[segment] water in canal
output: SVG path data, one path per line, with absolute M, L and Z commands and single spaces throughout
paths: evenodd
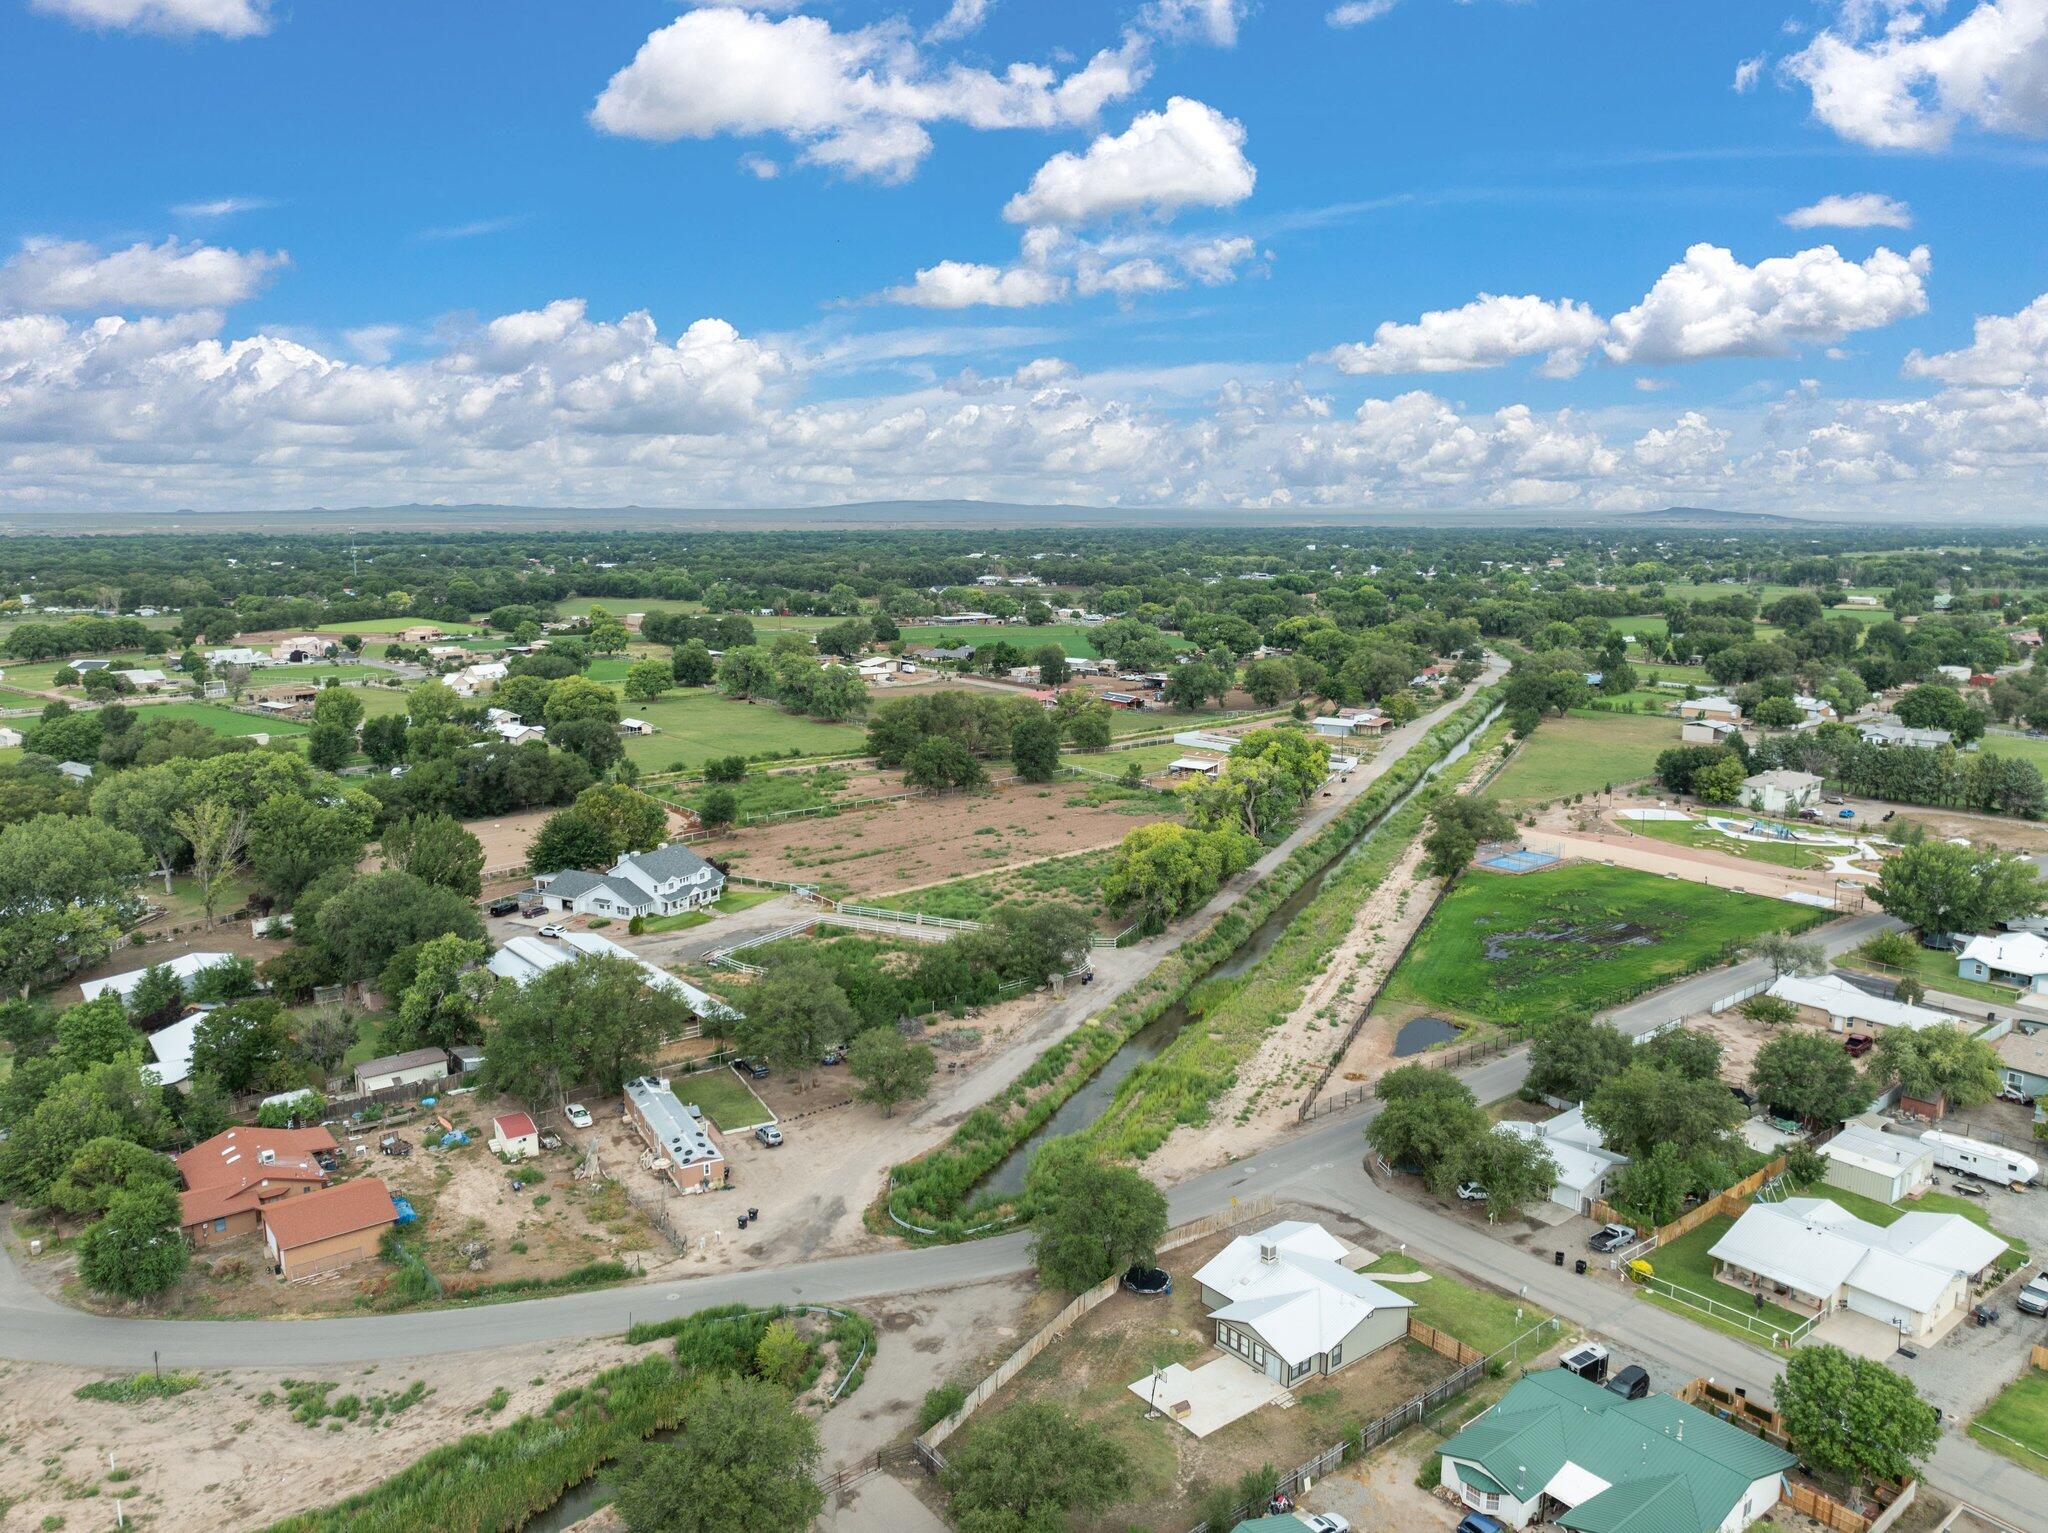
M 1088 1126 L 1108 1108 L 1122 1082 L 1137 1068 L 1162 1054 L 1191 1015 L 1184 1001 L 1176 1003 L 1130 1038 L 1102 1068 L 992 1171 L 977 1190 L 1009 1195 L 1022 1191 L 1030 1158 L 1044 1143 Z M 1243 974 L 1267 955 L 1296 916 L 1319 893 L 1328 879 L 1366 844 L 1379 825 L 1429 785 L 1442 772 L 1464 757 L 1500 711 L 1494 710 L 1427 771 L 1418 782 L 1358 837 L 1351 846 L 1279 905 L 1230 956 L 1204 976 L 1204 983 Z M 1430 1038 L 1405 1052 L 1417 1052 L 1440 1039 Z

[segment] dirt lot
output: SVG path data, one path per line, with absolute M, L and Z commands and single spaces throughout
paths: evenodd
M 991 1418 L 1010 1405 L 1034 1398 L 1054 1399 L 1101 1427 L 1131 1453 L 1130 1496 L 1101 1516 L 1075 1526 L 1103 1530 L 1142 1526 L 1171 1529 L 1192 1525 L 1199 1485 L 1234 1480 L 1248 1468 L 1297 1465 L 1354 1427 L 1413 1397 L 1454 1370 L 1448 1360 L 1413 1343 L 1401 1342 L 1294 1392 L 1293 1405 L 1267 1405 L 1200 1440 L 1168 1420 L 1146 1420 L 1146 1407 L 1126 1387 L 1153 1366 L 1177 1362 L 1192 1368 L 1223 1354 L 1211 1346 L 1211 1331 L 1192 1274 L 1232 1238 L 1224 1233 L 1173 1252 L 1164 1261 L 1175 1280 L 1175 1292 L 1162 1299 L 1120 1293 L 1104 1303 L 1030 1364 L 981 1413 Z
M 1527 844 L 1570 860 L 1595 862 L 1699 882 L 1719 889 L 1811 904 L 1823 899 L 1836 902 L 1845 913 L 1864 909 L 1865 892 L 1859 883 L 1844 882 L 1838 887 L 1833 874 L 1820 870 L 1799 870 L 1631 834 L 1610 826 L 1590 807 L 1555 806 L 1539 816 L 1536 828 L 1523 832 Z
M 167 962 L 192 951 L 236 954 L 259 964 L 283 952 L 288 944 L 282 940 L 253 936 L 249 920 L 231 921 L 222 919 L 209 929 L 196 923 L 185 925 L 177 936 L 152 941 L 140 946 L 125 941 L 104 963 L 76 974 L 54 994 L 55 1003 L 65 1007 L 82 999 L 82 983 Z M 160 922 L 140 928 L 145 936 L 163 930 Z
M 617 1187 L 575 1180 L 578 1155 L 566 1146 L 525 1164 L 523 1173 L 539 1179 L 515 1190 L 508 1167 L 485 1149 L 491 1111 L 508 1104 L 473 1105 L 475 1098 L 443 1099 L 441 1113 L 473 1135 L 471 1145 L 442 1151 L 419 1147 L 443 1130 L 431 1114 L 336 1137 L 345 1151 L 345 1176 L 380 1176 L 394 1194 L 408 1198 L 421 1218 L 403 1236 L 450 1291 L 466 1284 L 558 1276 L 590 1261 L 617 1260 L 648 1268 L 670 1255 L 667 1244 Z M 376 1259 L 306 1281 L 285 1282 L 269 1274 L 259 1234 L 199 1248 L 184 1280 L 163 1305 L 164 1312 L 190 1317 L 315 1315 L 356 1308 L 360 1296 L 376 1296 L 391 1282 L 395 1268 Z M 88 1302 L 73 1280 L 75 1261 L 68 1244 L 59 1243 L 40 1259 L 23 1258 L 23 1269 L 38 1286 L 70 1303 Z M 378 1137 L 389 1128 L 416 1147 L 403 1159 L 376 1153 Z M 465 1245 L 481 1245 L 481 1264 L 475 1267 Z
M 749 828 L 718 844 L 747 876 L 819 885 L 857 898 L 982 873 L 1017 862 L 1109 846 L 1156 813 L 1135 815 L 1115 805 L 1089 807 L 1083 790 L 1068 784 L 1037 786 L 1019 784 L 979 792 L 905 801 L 831 816 Z
M 336 1431 L 294 1420 L 280 1375 L 254 1369 L 206 1372 L 203 1386 L 169 1400 L 132 1404 L 79 1401 L 74 1389 L 110 1374 L 46 1365 L 0 1364 L 0 1435 L 12 1449 L 0 1462 L 0 1502 L 14 1501 L 7 1527 L 59 1526 L 112 1528 L 114 1496 L 123 1496 L 127 1518 L 163 1533 L 260 1527 L 280 1516 L 365 1489 L 425 1452 L 468 1431 L 489 1429 L 545 1404 L 561 1388 L 646 1352 L 614 1340 L 464 1355 L 458 1366 L 430 1359 L 413 1364 L 344 1370 L 309 1370 L 292 1378 L 333 1380 L 365 1401 L 402 1395 L 415 1379 L 428 1390 L 418 1402 L 372 1425 L 366 1415 Z M 498 1388 L 506 1392 L 500 1409 L 488 1408 Z
M 1035 1029 L 1053 1002 L 1048 993 L 1038 991 L 927 1032 L 940 1061 L 930 1097 L 884 1118 L 877 1108 L 853 1100 L 844 1067 L 820 1068 L 813 1085 L 803 1090 L 781 1072 L 748 1084 L 782 1125 L 786 1143 L 770 1150 L 745 1133 L 727 1137 L 726 1150 L 733 1173 L 731 1192 L 670 1196 L 665 1183 L 638 1165 L 640 1143 L 620 1118 L 620 1099 L 588 1100 L 605 1169 L 628 1180 L 636 1197 L 658 1204 L 688 1246 L 679 1256 L 667 1244 L 649 1269 L 683 1273 L 762 1266 L 880 1247 L 886 1243 L 866 1229 L 864 1213 L 885 1188 L 888 1168 L 941 1141 L 961 1117 L 1000 1086 L 990 1085 L 989 1066 L 1019 1050 L 1033 1052 L 1044 1045 Z M 737 1216 L 751 1206 L 761 1215 L 744 1233 L 737 1228 Z M 674 1077 L 674 1090 L 686 1101 L 692 1099 L 687 1077 Z
M 247 1528 L 363 1490 L 422 1454 L 464 1433 L 502 1426 L 598 1371 L 647 1355 L 647 1349 L 609 1339 L 524 1347 L 366 1369 L 306 1370 L 291 1378 L 337 1382 L 337 1394 L 354 1393 L 366 1403 L 403 1395 L 415 1379 L 425 1383 L 424 1397 L 371 1425 L 366 1415 L 339 1428 L 293 1420 L 284 1377 L 258 1369 L 206 1372 L 202 1386 L 168 1401 L 120 1404 L 76 1400 L 74 1389 L 112 1375 L 86 1369 L 0 1363 L 0 1438 L 11 1450 L 0 1458 L 0 1505 L 13 1503 L 3 1525 L 32 1529 L 43 1517 L 62 1517 L 74 1528 L 113 1527 L 112 1498 L 122 1496 L 128 1521 L 165 1533 Z M 878 1348 L 857 1389 L 819 1421 L 827 1472 L 908 1437 L 925 1390 L 945 1378 L 978 1379 L 1028 1333 L 1033 1291 L 1024 1279 L 901 1298 L 866 1309 L 879 1331 Z

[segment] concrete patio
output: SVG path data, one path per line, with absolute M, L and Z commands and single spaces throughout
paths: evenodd
M 1233 1357 L 1220 1356 L 1192 1371 L 1176 1363 L 1131 1383 L 1128 1388 L 1139 1400 L 1201 1439 L 1269 1403 L 1288 1409 L 1295 1403 L 1290 1391 Z

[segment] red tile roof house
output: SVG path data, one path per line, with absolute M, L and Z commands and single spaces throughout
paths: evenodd
M 384 1230 L 396 1224 L 397 1212 L 385 1183 L 375 1178 L 360 1178 L 277 1204 L 265 1210 L 265 1241 L 276 1270 L 286 1278 L 302 1278 L 330 1271 L 376 1256 Z
M 324 1160 L 338 1151 L 333 1137 L 325 1128 L 291 1130 L 239 1127 L 216 1135 L 175 1158 L 187 1190 L 181 1196 L 181 1227 L 196 1246 L 255 1232 L 262 1225 L 265 1211 L 282 1201 L 319 1191 L 327 1181 Z

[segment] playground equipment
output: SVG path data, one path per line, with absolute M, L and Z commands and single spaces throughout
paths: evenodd
M 1790 827 L 1753 818 L 1748 828 L 1750 834 L 1777 840 L 1788 841 L 1795 839 L 1795 833 Z

